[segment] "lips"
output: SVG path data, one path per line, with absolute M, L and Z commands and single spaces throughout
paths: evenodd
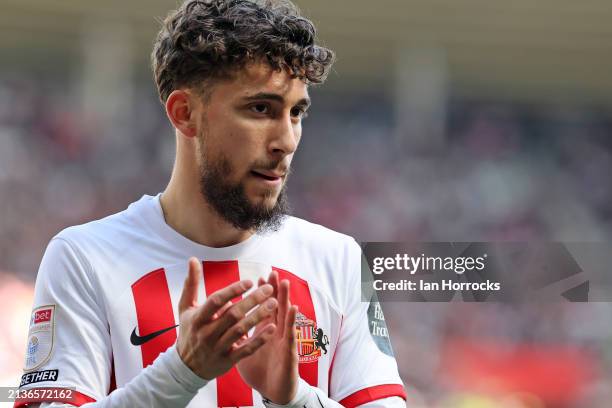
M 272 171 L 262 170 L 253 170 L 251 173 L 264 179 L 272 181 L 277 180 L 280 178 L 284 177 L 284 174 L 282 173 Z

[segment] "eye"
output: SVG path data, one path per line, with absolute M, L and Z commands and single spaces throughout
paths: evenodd
M 291 115 L 302 119 L 306 118 L 308 115 L 306 111 L 302 108 L 298 107 L 294 107 L 291 111 Z
M 269 105 L 261 103 L 259 103 L 250 106 L 250 110 L 256 113 L 261 114 L 265 114 L 269 113 L 270 109 Z

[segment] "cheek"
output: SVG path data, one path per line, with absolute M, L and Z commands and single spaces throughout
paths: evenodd
M 207 150 L 214 154 L 223 154 L 230 158 L 243 155 L 245 150 L 248 150 L 252 139 L 248 137 L 248 129 L 235 121 L 227 120 L 221 118 L 215 126 L 211 126 L 208 136 L 205 142 L 208 145 Z
M 270 130 L 266 125 L 266 121 L 258 121 L 241 117 L 229 108 L 225 112 L 215 111 L 214 117 L 209 117 L 209 123 L 208 134 L 205 138 L 206 150 L 209 155 L 215 156 L 221 154 L 225 156 L 232 165 L 235 173 L 239 176 L 250 169 L 255 162 L 265 157 L 266 151 L 265 141 L 268 140 L 266 136 Z
M 215 132 L 219 137 L 224 139 L 230 144 L 238 145 L 252 141 L 257 140 L 257 136 L 266 131 L 265 125 L 265 121 L 258 121 L 251 118 L 245 117 L 231 108 L 227 108 L 222 112 L 218 112 L 214 119 Z M 231 137 L 226 137 L 231 135 Z

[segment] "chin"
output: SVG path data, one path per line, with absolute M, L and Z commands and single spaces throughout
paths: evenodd
M 266 210 L 272 210 L 276 204 L 277 202 L 278 194 L 274 194 L 274 196 L 273 197 L 266 195 L 268 196 L 261 196 L 254 200 L 250 200 L 252 204 L 253 205 Z
M 247 189 L 247 196 L 250 202 L 254 205 L 270 205 L 271 207 L 275 205 L 281 192 L 281 188 L 273 187 L 268 187 L 264 188 L 258 187 L 260 188 L 254 188 L 249 191 Z

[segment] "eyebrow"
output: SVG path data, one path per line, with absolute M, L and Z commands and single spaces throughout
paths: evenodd
M 276 101 L 281 103 L 285 103 L 285 99 L 280 94 L 272 93 L 261 92 L 244 98 L 246 101 L 263 100 L 271 100 Z M 307 108 L 311 105 L 311 100 L 307 97 L 299 100 L 294 106 L 299 106 Z

